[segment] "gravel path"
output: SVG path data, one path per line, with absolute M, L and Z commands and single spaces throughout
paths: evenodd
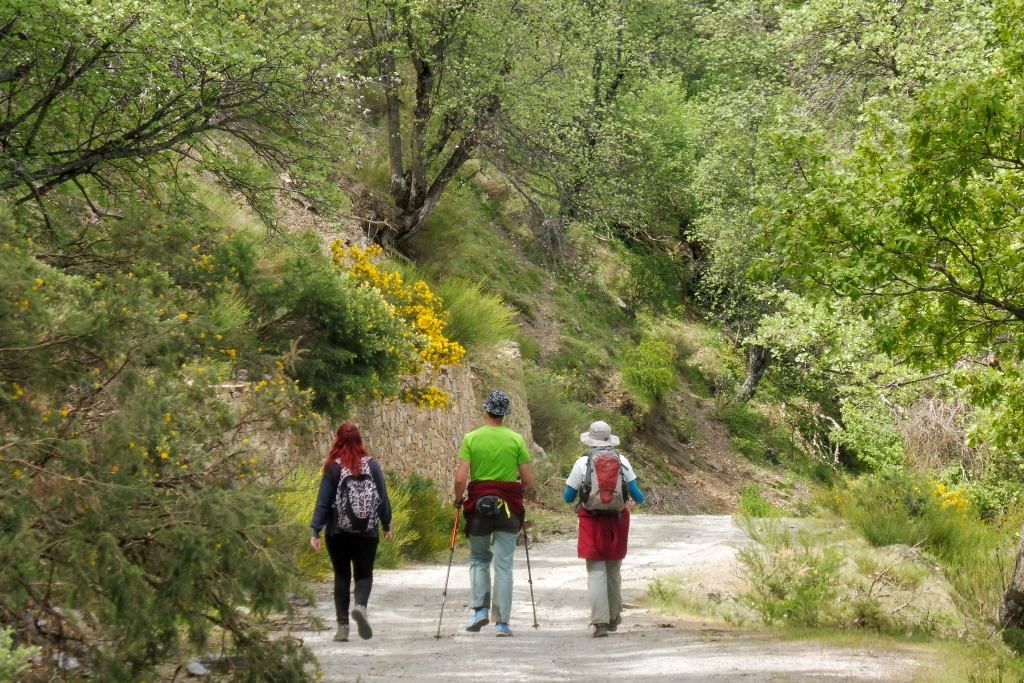
M 427 565 L 377 572 L 369 609 L 374 639 L 360 641 L 353 626 L 352 642 L 333 643 L 333 609 L 329 584 L 317 586 L 317 613 L 331 629 L 299 634 L 321 662 L 325 681 L 486 681 L 495 676 L 502 681 L 729 681 L 909 681 L 914 679 L 913 647 L 872 651 L 806 641 L 779 641 L 766 632 L 740 630 L 658 615 L 636 605 L 656 574 L 680 573 L 718 585 L 735 573 L 735 548 L 748 541 L 728 516 L 633 516 L 629 555 L 623 565 L 624 622 L 618 633 L 604 639 L 593 639 L 587 627 L 589 613 L 584 563 L 576 558 L 574 537 L 531 545 L 530 555 L 540 629 L 534 630 L 523 547 L 517 549 L 511 639 L 494 638 L 492 624 L 475 635 L 460 629 L 467 617 L 468 573 L 465 560 L 455 559 L 440 640 L 435 638 L 446 565 Z

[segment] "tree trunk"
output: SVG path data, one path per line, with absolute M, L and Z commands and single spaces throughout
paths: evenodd
M 1012 627 L 1024 629 L 1024 532 L 1022 532 L 1021 544 L 1017 552 L 1014 574 L 1001 602 L 998 612 L 998 622 L 1003 628 Z
M 747 376 L 737 396 L 738 400 L 744 402 L 749 400 L 753 397 L 760 382 L 771 361 L 771 350 L 761 345 L 752 345 L 748 352 Z

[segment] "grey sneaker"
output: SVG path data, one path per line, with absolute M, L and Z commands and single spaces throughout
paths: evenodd
M 334 637 L 334 641 L 341 642 L 347 642 L 349 639 L 349 624 L 338 624 L 336 632 Z
M 352 619 L 356 622 L 359 635 L 364 640 L 372 638 L 372 629 L 369 623 L 365 606 L 361 605 L 356 605 L 351 612 Z
M 607 637 L 609 633 L 609 625 L 607 624 L 600 623 L 595 625 L 593 636 L 594 638 Z

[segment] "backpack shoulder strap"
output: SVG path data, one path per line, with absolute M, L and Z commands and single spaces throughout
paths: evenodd
M 584 479 L 577 494 L 577 499 L 575 509 L 577 511 L 582 507 L 585 499 L 589 494 L 592 484 L 591 474 L 592 466 L 592 459 L 594 454 L 598 449 L 594 448 L 590 448 L 585 455 L 586 459 Z

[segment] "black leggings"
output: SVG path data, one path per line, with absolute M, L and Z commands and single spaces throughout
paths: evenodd
M 334 597 L 337 623 L 348 624 L 350 596 L 349 592 L 350 582 L 354 572 L 355 584 L 355 604 L 366 606 L 371 592 L 373 577 L 373 568 L 379 541 L 378 537 L 369 537 L 350 534 L 341 533 L 324 537 L 334 572 Z

